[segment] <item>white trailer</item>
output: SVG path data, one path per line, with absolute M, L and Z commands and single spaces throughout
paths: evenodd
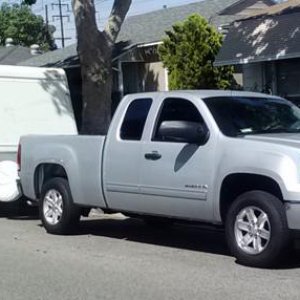
M 21 195 L 17 186 L 17 167 L 16 163 L 17 157 L 17 150 L 20 136 L 31 134 L 77 134 L 77 129 L 70 97 L 67 79 L 65 73 L 62 69 L 43 68 L 12 66 L 0 66 L 0 201 L 14 201 Z

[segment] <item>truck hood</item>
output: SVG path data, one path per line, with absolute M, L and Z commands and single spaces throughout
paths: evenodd
M 251 135 L 247 135 L 243 138 L 254 141 L 270 143 L 278 145 L 300 148 L 300 133 L 277 133 L 275 134 L 267 134 Z

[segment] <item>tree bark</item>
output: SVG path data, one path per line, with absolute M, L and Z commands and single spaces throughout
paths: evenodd
M 132 1 L 130 0 L 115 0 L 113 4 L 112 10 L 108 21 L 104 31 L 98 31 L 95 15 L 95 6 L 93 0 L 73 0 L 72 3 L 77 33 L 78 44 L 77 48 L 81 64 L 82 86 L 83 103 L 82 126 L 80 133 L 85 134 L 105 135 L 107 132 L 111 117 L 112 70 L 112 53 L 114 45 Z

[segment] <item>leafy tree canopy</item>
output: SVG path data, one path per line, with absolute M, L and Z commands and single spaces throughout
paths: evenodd
M 234 80 L 232 67 L 214 67 L 213 65 L 216 56 L 222 45 L 222 35 L 202 17 L 197 14 L 193 14 L 184 21 L 174 24 L 171 30 L 166 32 L 167 36 L 163 41 L 163 43 L 159 48 L 159 53 L 165 67 L 168 69 L 170 78 L 169 83 L 171 89 L 209 89 L 218 88 L 223 89 L 230 88 Z
M 22 4 L 31 5 L 35 4 L 36 2 L 36 0 L 23 0 L 22 3 Z
M 52 50 L 56 48 L 53 37 L 52 36 L 47 25 L 44 23 L 43 18 L 32 13 L 31 8 L 27 5 L 17 5 L 19 4 L 10 5 L 6 3 L 3 3 L 0 9 L 0 45 L 4 45 L 7 38 L 11 38 L 14 40 L 14 44 L 28 47 L 34 44 L 40 45 L 41 49 L 45 51 Z

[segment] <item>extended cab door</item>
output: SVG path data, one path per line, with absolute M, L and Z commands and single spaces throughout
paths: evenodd
M 120 105 L 109 130 L 105 147 L 103 164 L 104 168 L 104 191 L 106 200 L 109 208 L 124 211 L 138 211 L 141 209 L 140 182 L 140 177 L 142 158 L 142 141 L 145 123 L 152 104 L 152 98 L 144 98 L 138 96 L 134 99 L 128 98 L 123 100 Z
M 209 137 L 203 144 L 191 144 L 165 138 L 158 135 L 159 128 L 164 121 L 184 121 L 200 123 L 210 132 L 210 127 L 208 123 L 203 117 L 201 113 L 201 105 L 205 106 L 200 99 L 165 98 L 152 111 L 152 116 L 149 116 L 149 122 L 155 119 L 155 123 L 145 128 L 150 128 L 146 135 L 142 148 L 141 172 L 140 181 L 142 197 L 141 201 L 147 213 L 153 214 L 202 220 L 211 220 L 212 216 L 212 202 L 210 198 L 213 186 L 214 161 L 216 138 L 211 131 Z

